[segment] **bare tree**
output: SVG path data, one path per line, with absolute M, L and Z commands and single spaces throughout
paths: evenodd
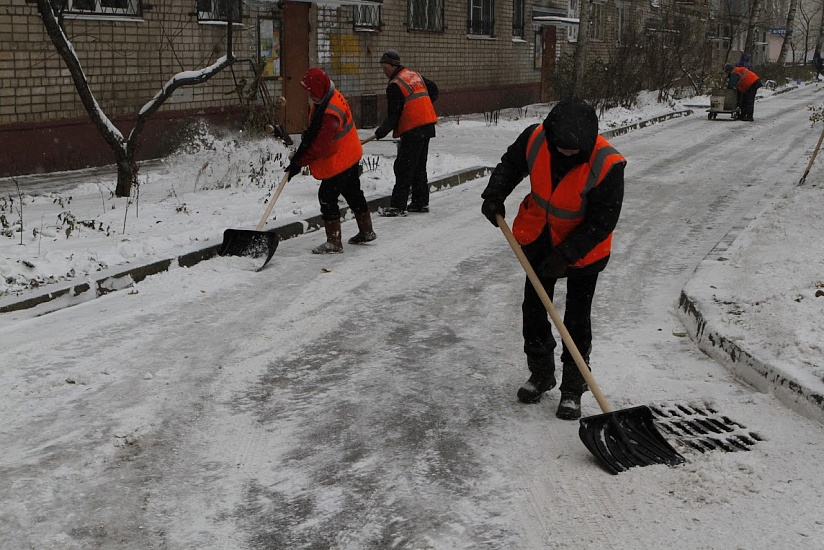
M 574 53 L 574 80 L 573 91 L 575 96 L 583 97 L 583 88 L 585 80 L 585 74 L 588 50 L 588 41 L 592 17 L 592 0 L 579 0 L 580 4 L 579 25 L 576 46 Z
M 227 19 L 227 53 L 211 65 L 200 70 L 179 72 L 168 80 L 158 92 L 139 110 L 133 127 L 126 138 L 103 111 L 93 93 L 76 52 L 65 31 L 62 11 L 66 3 L 61 0 L 37 0 L 37 7 L 48 35 L 69 71 L 76 90 L 85 109 L 101 136 L 110 147 L 114 156 L 118 175 L 115 193 L 118 197 L 130 197 L 132 188 L 137 182 L 138 165 L 135 159 L 140 142 L 140 136 L 148 120 L 179 87 L 200 84 L 207 81 L 234 62 L 235 58 L 232 45 L 232 23 L 237 18 L 239 3 L 230 1 L 229 15 Z
M 800 36 L 794 36 L 793 44 L 794 50 L 801 46 L 802 56 L 802 63 L 806 64 L 808 59 L 807 56 L 810 50 L 810 44 L 814 41 L 813 36 L 814 31 L 817 38 L 820 33 L 820 29 L 814 30 L 813 20 L 822 12 L 822 7 L 820 3 L 810 4 L 800 1 L 795 22 L 795 29 L 800 31 Z M 796 60 L 794 54 L 793 61 L 797 61 Z M 814 44 L 818 43 L 816 38 Z
M 797 9 L 798 0 L 790 0 L 790 2 L 785 29 L 785 34 L 780 52 L 777 60 L 780 65 L 786 63 L 786 57 L 793 39 L 793 30 L 795 23 L 795 17 Z
M 752 0 L 750 6 L 747 27 L 747 32 L 744 51 L 753 56 L 756 36 L 756 29 L 759 23 L 761 8 L 761 0 Z
M 824 13 L 821 18 L 816 42 L 815 46 L 814 57 L 815 58 L 820 60 L 822 55 L 821 51 L 824 44 Z M 816 69 L 818 72 L 819 67 L 816 65 Z

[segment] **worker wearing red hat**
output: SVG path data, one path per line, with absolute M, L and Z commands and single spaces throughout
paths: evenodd
M 349 104 L 341 92 L 337 90 L 327 74 L 320 68 L 314 67 L 309 69 L 301 81 L 311 100 L 309 127 L 302 133 L 300 145 L 292 157 L 287 170 L 290 179 L 299 173 L 302 166 L 308 166 L 311 174 L 317 179 L 321 180 L 318 195 L 327 241 L 311 251 L 316 254 L 339 253 L 343 251 L 340 212 L 338 201 L 341 194 L 353 212 L 360 232 L 348 240 L 349 244 L 363 244 L 377 239 L 372 227 L 371 215 L 360 182 L 360 162 L 362 155 L 362 148 Z

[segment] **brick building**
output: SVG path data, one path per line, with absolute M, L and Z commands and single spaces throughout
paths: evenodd
M 306 125 L 307 99 L 298 82 L 308 66 L 322 66 L 352 103 L 359 127 L 368 128 L 379 123 L 385 108 L 385 80 L 378 63 L 381 53 L 389 48 L 399 50 L 404 64 L 437 82 L 442 93 L 436 107 L 440 116 L 479 112 L 524 105 L 546 99 L 547 80 L 559 55 L 574 51 L 578 0 L 279 0 L 244 0 L 234 30 L 234 53 L 239 61 L 206 83 L 177 90 L 172 98 L 154 115 L 144 131 L 138 158 L 154 158 L 166 154 L 180 141 L 181 129 L 197 119 L 238 127 L 249 112 L 243 105 L 258 68 L 262 68 L 257 102 L 277 104 L 277 119 L 289 133 L 299 133 Z M 64 7 L 64 26 L 102 111 L 126 134 L 138 112 L 176 72 L 203 69 L 226 53 L 226 11 L 228 0 L 58 0 Z M 0 176 L 73 169 L 113 163 L 112 155 L 87 116 L 64 63 L 47 36 L 37 10 L 37 0 L 1 0 L 0 5 Z M 592 43 L 595 54 L 611 45 L 620 31 L 619 0 L 597 2 L 599 27 Z

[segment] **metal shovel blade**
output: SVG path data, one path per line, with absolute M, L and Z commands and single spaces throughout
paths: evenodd
M 587 417 L 580 419 L 579 435 L 583 443 L 609 472 L 616 474 L 636 466 L 646 466 L 656 464 L 664 464 L 673 466 L 684 463 L 685 459 L 671 446 L 655 426 L 651 409 L 646 406 L 640 406 Z
M 259 271 L 268 264 L 276 250 L 279 243 L 279 238 L 277 234 L 274 230 L 264 231 L 233 229 L 226 229 L 224 232 L 223 242 L 219 254 L 221 256 L 247 256 L 255 258 L 265 256 L 265 261 L 257 271 Z

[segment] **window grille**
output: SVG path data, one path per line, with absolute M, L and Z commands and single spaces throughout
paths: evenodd
M 354 27 L 357 29 L 379 29 L 381 24 L 380 19 L 380 6 L 370 5 L 355 5 L 353 8 L 353 17 Z
M 408 29 L 413 30 L 435 31 L 440 32 L 444 30 L 443 14 L 444 8 L 444 0 L 408 0 Z
M 229 20 L 229 12 L 233 12 L 232 21 L 237 23 L 242 22 L 242 0 L 196 0 L 197 6 L 198 20 L 202 22 L 224 22 Z
M 137 16 L 142 15 L 142 9 L 141 0 L 59 0 L 53 4 L 59 9 L 65 6 L 65 13 L 91 15 L 114 15 Z
M 513 0 L 513 36 L 517 37 L 524 38 L 525 34 L 525 0 Z
M 468 15 L 467 33 L 473 35 L 494 36 L 494 0 L 469 0 Z

